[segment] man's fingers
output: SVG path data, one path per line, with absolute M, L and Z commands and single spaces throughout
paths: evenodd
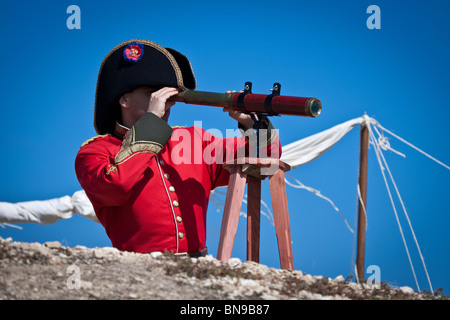
M 179 92 L 178 88 L 169 87 L 165 87 L 156 91 L 151 94 L 148 107 L 147 112 L 151 112 L 159 116 L 159 117 L 163 117 L 167 110 L 171 108 L 175 103 L 174 101 L 167 101 L 171 96 L 175 95 Z
M 152 94 L 153 97 L 164 98 L 166 98 L 167 99 L 176 94 L 179 92 L 179 88 L 165 87 L 157 91 Z

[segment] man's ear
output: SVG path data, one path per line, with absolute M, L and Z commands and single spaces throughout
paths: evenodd
M 122 108 L 128 109 L 130 107 L 129 104 L 129 100 L 128 93 L 123 94 L 119 100 L 119 103 Z

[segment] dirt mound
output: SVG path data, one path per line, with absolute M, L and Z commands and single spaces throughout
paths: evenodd
M 395 289 L 383 284 L 372 286 L 347 283 L 342 276 L 333 279 L 305 274 L 300 271 L 281 270 L 250 262 L 242 263 L 237 257 L 225 262 L 218 261 L 210 255 L 196 259 L 159 253 L 143 254 L 124 252 L 108 247 L 103 248 L 65 247 L 58 242 L 48 242 L 44 244 L 16 242 L 0 238 L 0 299 L 14 300 L 21 299 L 108 299 L 197 300 L 245 300 L 360 299 L 437 299 L 433 296 L 415 293 L 413 289 L 406 287 Z

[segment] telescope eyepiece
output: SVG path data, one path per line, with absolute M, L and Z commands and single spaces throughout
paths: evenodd
M 305 106 L 307 114 L 308 114 L 312 117 L 316 117 L 316 116 L 320 115 L 322 108 L 321 101 L 315 98 L 311 98 L 307 100 Z

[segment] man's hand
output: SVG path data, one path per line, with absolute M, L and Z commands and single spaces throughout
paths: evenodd
M 167 122 L 168 118 L 170 114 L 170 108 L 176 103 L 173 101 L 168 101 L 169 98 L 175 95 L 179 92 L 178 88 L 169 87 L 165 87 L 158 90 L 152 93 L 151 93 L 147 111 L 153 113 L 163 120 Z
M 224 112 L 228 112 L 230 117 L 231 117 L 239 122 L 246 130 L 252 128 L 253 128 L 254 121 L 252 120 L 251 116 L 242 112 L 233 110 L 229 108 L 225 107 L 224 106 L 223 111 Z M 230 90 L 226 91 L 227 94 L 234 93 L 237 91 L 228 91 Z

